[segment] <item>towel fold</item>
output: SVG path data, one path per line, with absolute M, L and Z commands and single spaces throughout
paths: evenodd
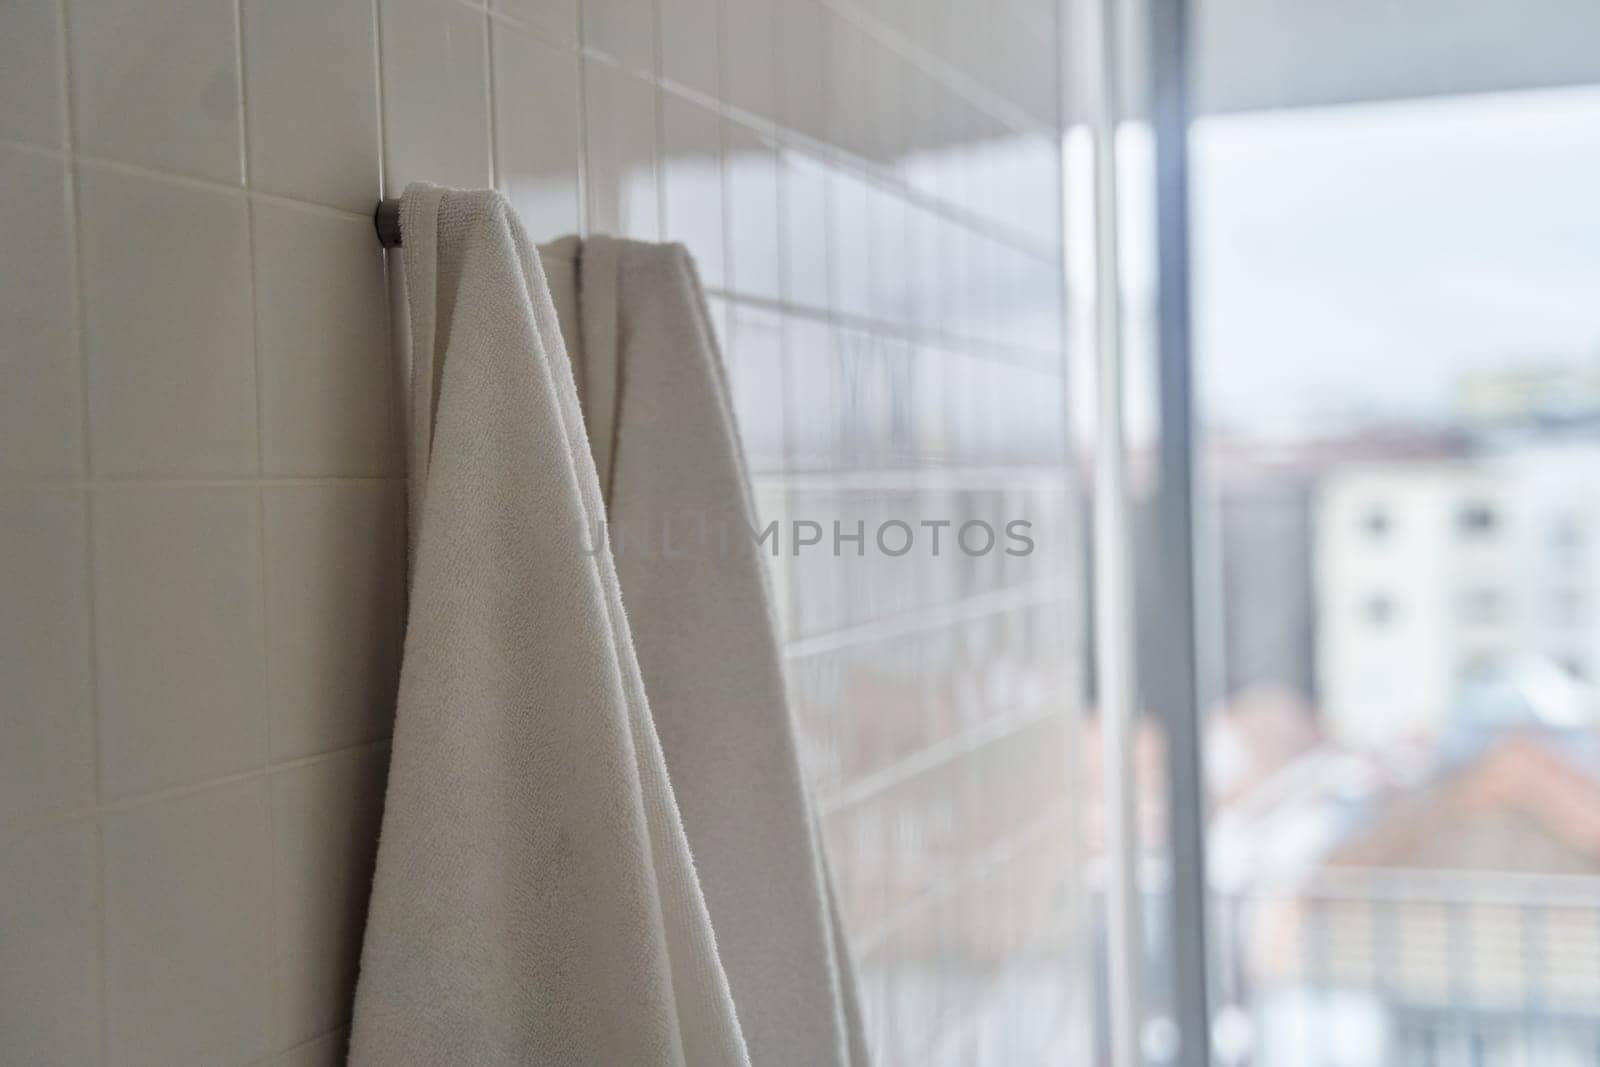
M 754 536 L 757 518 L 724 370 L 692 259 L 682 247 L 597 238 L 567 239 L 542 249 L 546 273 L 568 341 L 609 521 L 610 539 L 644 684 L 751 1059 L 759 1067 L 861 1067 L 868 1061 L 853 973 L 799 760 L 763 562 Z
M 412 350 L 410 607 L 387 794 L 352 1027 L 352 1064 L 745 1064 L 748 1058 L 645 695 L 611 554 L 581 550 L 604 519 L 600 485 L 586 441 L 575 385 L 537 253 L 501 196 L 412 185 L 403 198 L 404 261 Z

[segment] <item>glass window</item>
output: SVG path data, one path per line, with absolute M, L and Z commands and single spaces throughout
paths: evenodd
M 1210 640 L 1211 688 L 1204 694 L 1215 1063 L 1242 1067 L 1593 1064 L 1600 1046 L 1600 853 L 1592 813 L 1600 810 L 1600 696 L 1589 678 L 1599 640 L 1586 595 L 1587 506 L 1600 496 L 1600 126 L 1600 67 L 1564 66 L 1561 20 L 1507 3 L 1473 2 L 1474 17 L 1499 27 L 1496 47 L 1468 63 L 1465 15 L 1404 4 L 1323 17 L 1306 4 L 1236 5 L 1199 4 L 1199 112 L 1190 125 L 1194 374 L 1202 512 L 1200 636 Z M 1269 524 L 1235 519 L 1270 492 L 1284 516 Z M 1236 580 L 1271 569 L 1274 580 Z

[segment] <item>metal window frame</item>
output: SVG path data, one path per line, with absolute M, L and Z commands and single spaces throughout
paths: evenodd
M 1131 512 L 1124 416 L 1126 401 L 1118 214 L 1116 136 L 1124 121 L 1125 43 L 1143 60 L 1138 73 L 1155 145 L 1156 320 L 1159 419 L 1156 576 L 1168 600 L 1156 636 L 1163 652 L 1162 683 L 1148 693 L 1166 742 L 1166 828 L 1171 860 L 1166 900 L 1172 951 L 1172 1007 L 1179 1041 L 1175 1061 L 1183 1067 L 1208 1067 L 1210 1060 L 1210 962 L 1207 955 L 1205 817 L 1195 558 L 1195 467 L 1189 260 L 1188 164 L 1189 0 L 1144 0 L 1132 29 L 1141 39 L 1124 43 L 1119 32 L 1131 0 L 1089 0 L 1090 63 L 1088 119 L 1094 145 L 1096 402 L 1094 533 L 1094 624 L 1108 853 L 1106 894 L 1109 1042 L 1114 1067 L 1142 1066 L 1144 962 L 1133 736 L 1139 710 Z
M 1190 75 L 1190 0 L 1146 0 L 1150 123 L 1154 140 L 1158 371 L 1160 426 L 1157 532 L 1162 588 L 1170 599 L 1165 646 L 1175 683 L 1156 707 L 1167 743 L 1166 805 L 1171 866 L 1168 920 L 1172 934 L 1173 1004 L 1179 1039 L 1177 1062 L 1185 1067 L 1206 1067 L 1210 1062 L 1210 975 L 1205 830 L 1206 811 L 1196 586 L 1196 467 L 1190 291 L 1188 124 Z

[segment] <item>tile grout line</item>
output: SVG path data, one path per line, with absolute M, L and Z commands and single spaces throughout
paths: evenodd
M 94 477 L 88 350 L 81 176 L 77 165 L 76 88 L 72 55 L 70 0 L 59 0 L 55 5 L 59 28 L 64 146 L 65 194 L 69 199 L 70 252 L 73 263 L 71 300 L 79 392 L 81 494 L 86 623 L 86 673 L 89 704 L 93 807 L 90 818 L 94 855 L 94 898 L 96 909 L 97 1057 L 100 1064 L 110 1063 L 110 996 L 107 960 L 109 950 L 107 861 L 103 809 L 104 746 L 100 688 L 94 536 L 93 495 L 86 484 Z
M 264 432 L 262 403 L 260 290 L 256 230 L 256 207 L 248 195 L 253 180 L 244 9 L 245 0 L 233 0 L 234 40 L 240 138 L 240 169 L 244 191 L 246 251 L 249 269 L 247 306 L 249 315 L 252 356 L 251 368 L 255 426 L 255 469 L 253 481 L 257 538 L 255 567 L 259 583 L 261 642 L 257 688 L 263 747 L 258 796 L 266 837 L 265 872 L 266 908 L 260 924 L 266 983 L 266 1002 L 259 1032 L 266 1055 L 273 1054 L 278 1008 L 282 997 L 277 962 L 277 914 L 276 841 L 269 773 L 273 764 L 275 740 L 273 734 L 274 707 L 271 659 L 271 621 L 268 609 L 269 579 L 267 560 L 266 489 L 264 485 Z
M 198 476 L 191 478 L 131 475 L 127 476 L 109 476 L 91 479 L 73 478 L 41 479 L 0 484 L 0 492 L 39 489 L 80 489 L 88 491 L 102 491 L 141 488 L 193 489 L 198 488 L 248 488 L 259 484 L 268 488 L 293 488 L 373 485 L 404 481 L 401 475 L 300 476 L 265 476 L 259 479 L 242 477 Z
M 499 159 L 500 152 L 495 73 L 496 38 L 495 21 L 486 3 L 483 8 L 484 26 L 483 44 L 484 74 L 483 90 L 486 108 L 489 185 L 491 189 L 501 190 Z
M 708 296 L 760 308 L 784 316 L 835 325 L 879 338 L 892 338 L 955 354 L 1027 370 L 1042 371 L 1037 361 L 1058 359 L 1060 353 L 954 333 L 934 327 L 871 317 L 716 287 L 705 287 Z
M 1067 494 L 1071 488 L 1060 483 L 1057 475 L 1068 466 L 1062 463 L 1042 465 L 990 463 L 938 465 L 931 456 L 921 465 L 888 463 L 845 467 L 794 466 L 783 469 L 758 469 L 752 472 L 752 480 L 757 489 L 792 485 L 811 492 L 851 493 L 925 490 L 975 493 L 1030 490 L 1057 495 Z
M 665 106 L 662 79 L 660 20 L 660 6 L 658 0 L 647 0 L 651 38 L 652 69 L 646 81 L 650 89 L 654 124 L 651 165 L 657 204 L 653 241 L 660 242 L 667 240 L 665 162 Z
M 403 623 L 397 628 L 395 662 L 400 664 L 406 627 L 404 617 L 408 611 L 409 531 L 407 527 L 407 466 L 406 442 L 407 416 L 404 380 L 409 370 L 407 358 L 398 351 L 401 340 L 396 331 L 396 316 L 405 310 L 395 306 L 396 289 L 403 286 L 403 269 L 391 262 L 391 255 L 380 247 L 378 252 L 384 279 L 384 326 L 388 366 L 385 378 L 388 395 L 387 414 L 388 450 L 385 465 L 390 472 L 379 484 L 400 485 L 400 503 L 398 523 L 401 567 L 400 579 L 402 594 L 398 605 Z M 387 106 L 382 75 L 383 42 L 381 0 L 370 0 L 374 80 L 373 88 L 377 111 L 378 155 L 379 178 L 377 196 L 381 199 L 385 194 L 387 179 Z
M 591 236 L 591 196 L 589 185 L 592 169 L 589 123 L 589 62 L 583 51 L 586 34 L 583 0 L 573 0 L 576 17 L 576 46 L 578 123 L 579 141 L 578 221 L 579 235 L 584 238 Z
M 828 350 L 817 357 L 832 378 L 836 373 L 841 380 L 848 363 L 838 342 L 846 313 L 841 308 L 839 259 L 841 251 L 835 238 L 839 220 L 838 161 L 844 154 L 836 142 L 836 100 L 833 84 L 836 62 L 837 40 L 826 19 L 827 9 L 818 2 L 815 7 L 817 17 L 818 53 L 816 60 L 819 77 L 816 84 L 823 141 L 819 162 L 823 171 L 822 188 L 823 289 L 826 301 L 825 313 Z M 789 131 L 780 143 L 793 144 L 791 117 L 784 106 L 784 128 Z M 798 513 L 799 489 L 794 489 L 791 496 L 791 515 Z M 817 797 L 813 800 L 819 820 L 828 815 Z M 795 633 L 800 634 L 799 600 L 797 596 Z M 835 572 L 834 583 L 843 583 L 844 576 Z M 870 233 L 863 237 L 870 253 Z M 795 457 L 790 457 L 789 466 L 793 469 Z M 786 655 L 783 660 L 786 666 L 791 661 Z
M 876 294 L 882 278 L 882 263 L 885 253 L 879 230 L 879 213 L 869 197 L 862 210 L 863 223 L 862 232 L 866 270 L 866 283 L 863 287 L 867 304 L 874 308 L 883 308 L 889 305 L 889 301 L 880 300 Z M 857 62 L 861 81 L 867 87 L 864 95 L 869 99 L 874 99 L 877 54 L 873 49 L 863 47 Z M 867 138 L 875 142 L 877 137 L 873 115 L 867 114 L 858 121 L 872 129 Z M 837 139 L 839 134 L 830 129 L 830 139 Z
M 899 931 L 909 919 L 946 898 L 981 881 L 1013 858 L 1015 854 L 1036 843 L 1033 839 L 1070 816 L 1071 803 L 1058 801 L 988 846 L 975 858 L 963 864 L 956 870 L 928 887 L 859 936 L 860 950 L 864 956 L 876 951 L 886 939 Z
M 377 196 L 381 199 L 387 193 L 387 152 L 386 105 L 382 67 L 383 20 L 381 12 L 382 0 L 370 0 L 369 8 L 372 19 L 372 51 L 374 79 L 374 97 L 377 111 L 378 155 L 378 183 Z
M 1066 717 L 1068 713 L 1051 701 L 1031 706 L 1025 706 L 979 721 L 965 730 L 921 747 L 870 773 L 843 784 L 830 793 L 815 798 L 819 817 L 826 819 L 919 780 L 929 773 L 962 761 L 980 751 L 1022 736 L 1042 726 Z
M 1029 612 L 1068 602 L 1071 590 L 1064 586 L 1047 586 L 1041 590 L 1032 582 L 968 596 L 957 600 L 905 610 L 860 623 L 844 624 L 815 633 L 798 635 L 780 643 L 780 655 L 788 662 L 853 650 L 886 641 L 925 636 L 969 624 L 989 621 L 999 617 Z
M 725 101 L 716 110 L 725 120 L 781 145 L 783 149 L 811 159 L 825 169 L 845 171 L 887 193 L 950 224 L 999 243 L 1037 261 L 1053 262 L 1057 251 L 1042 246 L 1006 222 L 989 217 L 918 186 L 892 167 L 856 156 L 848 150 L 813 138 L 776 120 L 753 115 Z M 367 215 L 334 205 L 128 162 L 107 157 L 76 154 L 79 164 L 188 187 L 279 202 L 285 205 L 334 213 L 354 220 L 371 221 Z M 700 94 L 685 90 L 667 79 L 623 68 L 613 58 L 591 50 L 566 48 L 557 50 L 575 55 L 581 65 L 595 61 L 622 75 L 712 111 Z M 0 145 L 35 154 L 61 156 L 61 149 L 0 135 Z M 1053 141 L 1057 135 L 1040 132 L 1035 135 Z
M 69 148 L 58 145 L 53 146 L 2 134 L 0 134 L 0 148 L 18 152 L 33 156 L 65 161 L 69 159 L 72 154 Z M 57 116 L 58 121 L 65 126 L 69 120 L 64 109 L 63 113 Z
M 1079 448 L 1074 441 L 1073 412 L 1077 379 L 1072 344 L 1074 311 L 1071 260 L 1067 124 L 1069 98 L 1075 94 L 1068 81 L 1068 0 L 1057 0 L 1052 6 L 1053 85 L 1055 109 L 1052 173 L 1057 215 L 1055 270 L 1058 301 L 1056 370 L 1060 403 L 1058 422 L 1061 439 L 1056 453 L 1065 460 L 1060 482 L 1069 499 L 1078 489 L 1081 476 L 1072 459 Z M 1087 670 L 1062 686 L 1061 702 L 1067 710 L 1062 741 L 1068 767 L 1083 767 L 1084 711 L 1089 702 Z M 1092 902 L 1075 877 L 1062 910 L 1074 931 L 1069 937 L 1069 952 L 1082 953 L 1087 951 Z M 1082 830 L 1083 809 L 1087 806 L 1077 788 L 1068 793 L 1070 828 L 1062 843 L 1068 865 L 1078 867 L 1087 852 Z M 1076 613 L 1064 612 L 1064 628 L 1055 645 L 1064 657 L 1072 658 L 1084 643 Z M 1087 568 L 1073 560 L 1064 566 L 1073 569 L 1054 579 L 1079 588 L 1087 587 Z M 1069 982 L 1069 997 L 1084 996 L 1085 976 L 1077 973 Z
M 390 79 L 385 61 L 386 56 L 383 46 L 387 7 L 382 0 L 373 0 L 377 57 L 378 96 L 380 103 L 380 173 L 382 184 L 379 193 L 380 197 L 392 196 L 397 197 L 403 194 L 403 189 L 391 189 L 389 185 L 392 175 L 391 142 L 388 126 L 389 111 L 388 100 Z
M 717 169 L 720 191 L 718 207 L 721 221 L 722 275 L 724 286 L 729 286 L 734 276 L 734 217 L 731 207 L 731 148 L 728 125 L 722 109 L 728 94 L 725 65 L 727 30 L 726 0 L 711 0 L 713 9 L 714 90 L 716 95 L 717 139 Z M 733 352 L 732 307 L 724 300 L 722 304 L 723 328 L 729 343 L 723 355 L 725 362 L 738 356 Z
M 214 789 L 260 780 L 266 780 L 283 773 L 317 765 L 359 751 L 381 747 L 390 743 L 391 735 L 351 743 L 297 757 L 282 759 L 268 766 L 242 770 L 200 780 L 164 786 L 106 800 L 97 806 L 68 815 L 46 819 L 29 826 L 17 833 L 0 836 L 0 843 L 7 844 L 35 834 L 94 820 L 110 814 L 119 814 L 135 811 L 147 806 L 181 799 Z
M 252 200 L 268 202 L 303 211 L 370 223 L 370 215 L 331 204 L 194 176 L 101 156 L 90 155 L 75 150 L 48 146 L 0 134 L 0 149 L 55 159 L 84 168 L 109 172 L 201 191 L 247 197 Z
M 725 287 L 734 274 L 734 214 L 732 210 L 731 148 L 728 123 L 723 110 L 728 91 L 724 59 L 726 52 L 726 0 L 711 0 L 713 11 L 714 107 L 708 109 L 715 115 L 717 127 L 716 149 L 717 153 L 718 207 L 721 229 L 722 279 Z M 734 349 L 736 340 L 733 307 L 727 300 L 718 301 L 722 322 L 722 334 L 725 339 L 722 356 L 730 376 L 736 378 L 740 372 L 734 368 L 740 357 Z M 695 102 L 700 93 L 685 98 Z M 709 300 L 707 287 L 701 285 Z
M 792 237 L 789 213 L 790 178 L 780 120 L 771 144 L 771 153 L 774 169 L 778 287 L 782 303 L 787 303 L 793 298 Z M 783 465 L 786 470 L 794 467 L 797 450 L 796 432 L 787 398 L 795 394 L 794 348 L 791 325 L 785 315 L 779 323 L 779 378 L 785 399 L 781 404 Z M 785 48 L 783 9 L 774 4 L 770 37 L 771 61 L 769 77 L 773 110 L 787 120 L 787 60 Z M 783 615 L 783 633 L 778 635 L 780 649 L 799 632 L 801 621 L 794 566 L 786 559 L 781 572 L 784 592 Z M 797 491 L 791 486 L 785 486 L 781 493 L 786 519 L 796 512 Z M 792 708 L 793 681 L 788 664 L 784 660 L 783 669 L 786 696 Z
M 983 80 L 905 36 L 892 25 L 871 15 L 859 4 L 843 0 L 817 0 L 818 5 L 832 10 L 838 17 L 851 23 L 881 47 L 894 52 L 952 93 L 1004 125 L 1015 127 L 1020 132 L 1049 127 L 1047 123 L 987 84 Z
M 837 0 L 817 0 L 817 7 L 830 9 L 836 16 L 851 23 L 878 47 L 893 52 L 936 84 L 1013 132 L 1023 134 L 1042 134 L 1054 131 L 1051 125 L 968 72 L 912 40 L 891 24 L 873 17 L 858 5 Z M 487 13 L 490 17 L 528 33 L 555 48 L 573 50 L 572 42 L 547 34 L 535 23 L 497 9 L 494 5 L 466 0 L 453 0 L 470 11 Z M 581 35 L 578 50 L 583 50 Z M 782 16 L 775 12 L 775 21 Z

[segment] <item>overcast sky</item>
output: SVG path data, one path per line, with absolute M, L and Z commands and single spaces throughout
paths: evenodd
M 1600 89 L 1569 89 L 1207 118 L 1195 123 L 1192 150 L 1195 336 L 1200 404 L 1209 423 L 1267 431 L 1376 414 L 1447 418 L 1463 370 L 1600 359 Z

